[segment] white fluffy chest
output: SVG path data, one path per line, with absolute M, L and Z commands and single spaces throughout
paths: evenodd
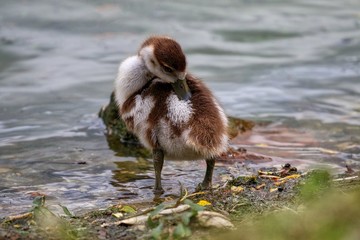
M 192 118 L 193 112 L 192 105 L 190 101 L 185 101 L 179 100 L 177 96 L 173 93 L 168 96 L 166 100 L 167 113 L 163 117 L 164 120 L 166 116 L 172 125 L 179 126 L 185 125 Z M 146 123 L 148 119 L 150 114 L 155 108 L 160 107 L 155 105 L 156 100 L 153 96 L 149 96 L 143 97 L 140 94 L 135 96 L 135 104 L 133 108 L 128 112 L 123 114 L 123 118 L 127 118 L 132 117 L 134 120 L 134 127 Z
M 193 110 L 192 105 L 190 101 L 186 101 L 180 100 L 179 99 L 174 93 L 170 94 L 166 101 L 168 112 L 167 111 L 167 116 L 173 125 L 180 126 L 187 123 L 189 121 L 193 114 Z
M 150 125 L 150 119 L 152 111 L 156 111 L 159 106 L 156 105 L 157 101 L 155 96 L 148 96 L 144 97 L 140 94 L 135 97 L 135 102 L 134 106 L 130 111 L 123 114 L 123 119 L 132 118 L 134 125 L 133 130 L 144 146 L 149 148 L 157 142 L 169 156 L 177 158 L 176 156 L 182 156 L 182 158 L 187 156 L 192 159 L 194 158 L 193 153 L 186 143 L 189 131 L 187 122 L 188 123 L 193 115 L 192 105 L 190 101 L 181 101 L 175 94 L 171 93 L 167 98 L 165 102 L 159 104 L 166 104 L 166 109 L 167 111 L 160 115 L 156 122 L 155 126 Z M 174 133 L 173 128 L 175 125 L 182 133 Z M 148 132 L 151 131 L 151 137 L 149 140 Z

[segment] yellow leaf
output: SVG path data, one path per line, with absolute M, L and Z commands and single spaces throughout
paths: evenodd
M 271 193 L 275 191 L 278 191 L 278 188 L 271 188 L 270 190 L 270 194 Z
M 258 190 L 265 187 L 267 185 L 264 183 L 255 187 L 256 189 L 257 190 Z
M 259 177 L 264 178 L 272 179 L 275 180 L 280 179 L 280 177 L 271 175 L 259 175 Z
M 295 174 L 291 175 L 284 177 L 278 180 L 281 181 L 282 181 L 290 179 L 295 179 L 301 177 L 301 174 Z
M 273 183 L 277 186 L 284 185 L 282 184 L 286 183 L 286 180 L 283 180 Z
M 211 205 L 211 203 L 205 200 L 200 200 L 197 204 L 201 206 L 206 206 Z
M 238 193 L 243 191 L 245 189 L 243 187 L 239 186 L 232 186 L 231 189 L 232 192 Z
M 124 216 L 124 214 L 119 212 L 117 213 L 116 213 L 111 214 L 117 218 L 120 218 Z

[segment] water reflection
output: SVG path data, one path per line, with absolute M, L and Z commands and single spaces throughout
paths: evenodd
M 139 144 L 135 143 L 125 143 L 120 140 L 116 135 L 112 134 L 105 134 L 106 138 L 109 148 L 115 152 L 116 156 L 123 157 L 130 157 L 128 156 L 139 158 L 147 158 L 151 157 L 151 155 L 150 151 L 146 149 Z
M 138 158 L 134 161 L 129 161 L 115 162 L 117 169 L 113 171 L 113 179 L 115 180 L 112 185 L 116 186 L 119 184 L 123 183 L 132 182 L 137 180 L 146 179 L 150 179 L 150 178 L 147 174 L 150 169 L 152 169 L 152 162 L 146 159 L 142 158 Z

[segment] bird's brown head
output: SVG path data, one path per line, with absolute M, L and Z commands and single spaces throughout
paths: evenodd
M 180 45 L 174 40 L 168 37 L 164 36 L 153 36 L 144 41 L 139 51 L 139 56 L 143 59 L 148 70 L 162 81 L 169 83 L 173 85 L 174 90 L 180 99 L 187 100 L 191 97 L 190 91 L 186 83 L 186 58 L 184 54 Z

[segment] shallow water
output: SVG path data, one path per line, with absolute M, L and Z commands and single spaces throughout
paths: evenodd
M 101 106 L 107 103 L 119 62 L 136 52 L 140 43 L 150 34 L 169 34 L 180 42 L 188 57 L 189 70 L 206 81 L 222 103 L 228 114 L 267 123 L 258 126 L 253 133 L 242 136 L 235 143 L 252 151 L 272 156 L 275 161 L 256 165 L 250 162 L 245 165 L 256 168 L 266 165 L 278 165 L 289 162 L 303 170 L 319 165 L 342 171 L 346 163 L 358 169 L 360 160 L 360 4 L 358 0 L 269 1 L 156 1 L 132 0 L 109 3 L 82 0 L 72 1 L 39 0 L 27 1 L 1 0 L 0 12 L 0 217 L 25 211 L 30 207 L 34 194 L 45 193 L 50 205 L 61 204 L 76 212 L 106 206 L 117 201 L 151 201 L 153 180 L 152 161 L 123 155 L 110 150 L 104 134 L 104 127 L 96 115 Z M 206 163 L 182 162 L 166 162 L 163 171 L 164 186 L 168 195 L 178 195 L 179 181 L 191 190 L 201 181 Z M 222 162 L 216 170 L 215 182 L 220 182 L 222 173 L 232 171 L 244 172 L 242 164 Z

